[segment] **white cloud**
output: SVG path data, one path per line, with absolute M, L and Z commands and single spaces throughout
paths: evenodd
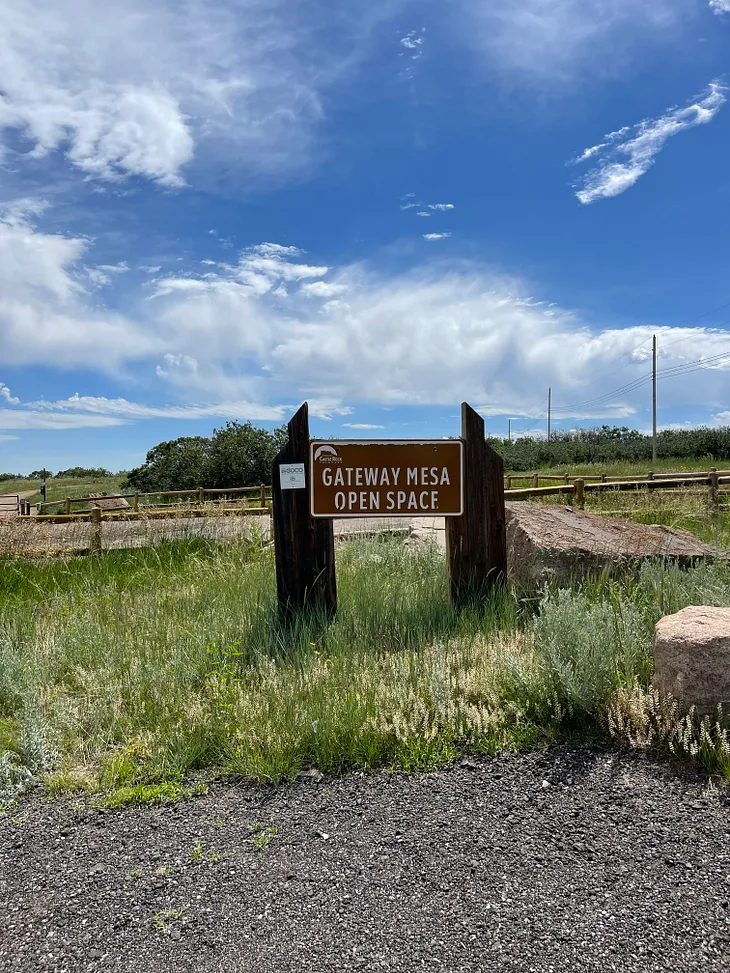
M 425 27 L 418 30 L 413 30 L 400 39 L 400 45 L 406 49 L 411 51 L 418 52 L 423 46 L 425 42 L 425 35 L 426 29 Z
M 363 430 L 367 430 L 382 429 L 386 427 L 376 424 L 364 423 L 343 423 L 343 427 L 348 427 L 354 429 Z
M 306 295 L 314 297 L 327 298 L 332 297 L 347 290 L 346 285 L 329 282 L 319 281 L 301 284 L 300 292 Z
M 712 417 L 714 422 L 719 425 L 730 425 L 730 410 L 716 414 Z M 730 6 L 729 11 L 730 13 Z
M 726 13 L 730 13 L 730 0 L 709 0 L 709 5 L 715 14 L 720 15 Z
M 28 221 L 28 214 L 40 211 L 43 207 L 24 200 L 22 207 L 11 207 L 0 213 L 0 336 L 4 363 L 12 365 L 35 364 L 100 368 L 113 368 L 121 361 L 147 357 L 156 347 L 155 336 L 119 314 L 92 308 L 87 301 L 88 293 L 82 281 L 96 283 L 109 276 L 98 270 L 89 272 L 81 262 L 90 245 L 88 239 L 40 232 Z
M 393 0 L 355 1 L 343 10 L 322 11 L 315 3 L 294 4 L 281 0 L 262 5 L 256 0 L 154 0 L 124 0 L 122 6 L 89 0 L 4 0 L 0 38 L 0 146 L 6 130 L 20 132 L 28 141 L 35 159 L 58 151 L 83 174 L 102 180 L 139 176 L 171 188 L 182 185 L 192 162 L 214 157 L 218 165 L 248 180 L 261 174 L 284 173 L 310 165 L 317 152 L 315 134 L 324 114 L 323 99 L 364 62 L 376 26 L 393 12 Z
M 605 136 L 603 142 L 586 150 L 573 162 L 577 164 L 590 159 L 600 159 L 598 163 L 584 178 L 576 194 L 581 203 L 588 204 L 598 199 L 619 195 L 635 184 L 649 169 L 669 138 L 685 130 L 712 121 L 726 101 L 727 86 L 719 81 L 713 81 L 703 97 L 683 108 L 672 108 L 657 118 L 646 120 L 631 128 L 625 128 Z
M 415 214 L 420 217 L 429 217 L 433 214 L 432 213 L 425 211 L 419 211 Z
M 544 410 L 542 389 L 553 386 L 555 414 L 582 417 L 629 416 L 648 403 L 647 387 L 611 396 L 605 393 L 646 375 L 649 369 L 645 354 L 652 332 L 659 335 L 661 369 L 703 356 L 730 355 L 730 332 L 704 328 L 664 328 L 652 321 L 633 328 L 589 327 L 574 313 L 537 301 L 525 281 L 500 276 L 481 263 L 447 259 L 440 253 L 409 272 L 382 271 L 363 263 L 329 268 L 308 263 L 302 251 L 270 243 L 247 249 L 236 261 L 195 277 L 184 273 L 140 285 L 136 302 L 130 289 L 126 315 L 91 307 L 95 297 L 79 283 L 89 241 L 36 231 L 28 223 L 0 223 L 0 338 L 5 366 L 32 365 L 104 371 L 123 381 L 127 367 L 136 362 L 137 384 L 151 381 L 150 402 L 82 395 L 47 403 L 12 403 L 4 392 L 4 428 L 55 428 L 161 419 L 250 418 L 278 421 L 305 397 L 323 418 L 346 414 L 357 404 L 398 405 L 452 404 L 465 399 L 501 415 L 538 415 Z M 719 414 L 728 408 L 727 387 L 730 363 L 662 381 L 662 400 Z M 346 300 L 331 299 L 329 287 L 312 289 L 314 272 L 329 272 L 338 288 L 346 288 Z M 282 301 L 276 290 L 290 281 L 289 295 Z M 613 361 L 623 355 L 619 373 Z M 144 298 L 155 287 L 154 301 Z
M 19 405 L 21 400 L 18 398 L 13 396 L 10 390 L 4 383 L 0 382 L 0 398 L 4 399 L 8 404 L 15 405 Z
M 71 415 L 55 412 L 46 412 L 24 409 L 18 409 L 8 410 L 0 407 L 0 429 L 24 430 L 35 429 L 55 430 L 93 427 L 100 428 L 122 425 L 126 423 L 122 418 L 107 416 L 81 415 Z
M 437 203 L 435 204 L 428 204 L 428 208 L 432 210 L 441 211 L 447 211 L 455 209 L 454 204 L 448 203 Z
M 452 235 L 448 232 L 435 233 L 431 233 L 423 234 L 423 239 L 429 241 L 436 241 L 448 238 Z
M 0 441 L 16 441 L 21 437 L 6 434 L 2 434 L 0 437 Z

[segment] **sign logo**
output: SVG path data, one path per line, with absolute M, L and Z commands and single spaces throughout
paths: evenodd
M 354 517 L 429 517 L 460 516 L 463 511 L 463 445 L 461 440 L 395 441 L 359 441 L 312 442 L 310 446 L 310 510 L 313 517 L 341 518 Z

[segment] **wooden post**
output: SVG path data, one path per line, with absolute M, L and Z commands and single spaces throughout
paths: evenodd
M 507 479 L 507 483 L 506 488 L 507 490 L 511 489 L 512 480 L 512 476 L 508 475 L 506 479 Z
M 575 505 L 580 509 L 584 509 L 585 505 L 585 498 L 584 491 L 585 481 L 581 478 L 577 478 L 574 480 L 575 494 Z
M 607 481 L 606 474 L 604 473 L 602 474 L 601 475 L 601 483 L 606 483 Z
M 266 508 L 266 495 L 265 491 L 266 489 L 264 484 L 261 484 L 260 489 L 260 494 L 261 500 L 260 504 L 261 508 Z
M 204 503 L 205 499 L 205 492 L 204 488 L 200 487 L 198 491 L 198 500 L 201 505 Z
M 133 509 L 134 511 L 138 511 L 139 505 L 139 493 L 135 493 L 133 503 Z
M 66 514 L 70 514 L 71 510 L 71 500 L 68 496 L 65 500 L 65 512 Z
M 719 475 L 716 468 L 714 468 L 709 471 L 710 487 L 710 505 L 713 513 L 719 512 Z
M 482 596 L 507 576 L 504 489 L 504 466 L 502 458 L 485 441 L 484 419 L 467 404 L 462 403 L 462 438 L 464 442 L 464 511 L 461 517 L 446 517 L 446 535 L 451 597 L 456 604 L 469 596 Z
M 647 480 L 652 481 L 654 478 L 654 473 L 653 471 L 649 471 L 647 474 Z
M 537 473 L 535 473 L 533 477 L 533 487 L 536 488 L 539 486 L 539 477 Z
M 102 524 L 102 512 L 100 507 L 94 507 L 91 511 L 91 536 L 89 549 L 91 554 L 100 554 L 102 550 L 101 536 Z
M 288 423 L 288 442 L 275 457 L 272 466 L 273 527 L 278 600 L 280 611 L 285 619 L 290 620 L 300 611 L 306 608 L 316 608 L 330 615 L 336 611 L 337 603 L 334 550 L 333 523 L 331 519 L 315 519 L 310 516 L 309 499 L 309 445 L 308 406 L 306 401 Z M 306 487 L 281 490 L 280 466 L 292 463 L 304 463 Z

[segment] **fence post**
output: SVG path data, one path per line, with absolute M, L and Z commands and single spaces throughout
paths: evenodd
M 101 537 L 102 525 L 102 512 L 100 507 L 94 507 L 91 511 L 91 527 L 90 550 L 90 554 L 100 554 L 102 549 Z
M 138 511 L 139 503 L 139 494 L 135 492 L 133 503 L 133 509 L 134 511 Z
M 647 473 L 647 480 L 649 480 L 650 481 L 654 479 L 654 473 L 655 472 L 651 471 Z
M 273 459 L 272 470 L 273 529 L 278 601 L 280 611 L 286 620 L 291 620 L 300 611 L 306 608 L 317 608 L 329 615 L 335 614 L 337 603 L 333 524 L 331 519 L 312 519 L 309 506 L 310 472 L 309 464 L 310 442 L 308 419 L 308 405 L 306 401 L 288 423 L 288 442 Z M 303 462 L 305 473 L 305 488 L 281 490 L 280 465 Z
M 446 517 L 447 558 L 452 602 L 459 602 L 466 596 L 482 596 L 505 578 L 507 571 L 503 459 L 485 441 L 484 419 L 466 403 L 462 403 L 461 430 L 464 447 L 464 509 L 461 517 Z
M 533 488 L 537 488 L 539 484 L 539 477 L 537 473 L 535 473 L 533 477 Z
M 71 500 L 68 496 L 65 500 L 65 512 L 67 515 L 71 513 Z
M 265 495 L 266 488 L 264 484 L 260 484 L 260 492 L 261 502 L 260 504 L 261 508 L 266 508 L 266 493 Z
M 580 510 L 585 508 L 584 488 L 585 482 L 583 478 L 577 478 L 574 480 L 575 496 L 575 504 Z
M 204 488 L 200 487 L 199 486 L 198 495 L 198 500 L 200 504 L 203 504 L 205 499 L 205 492 Z
M 709 471 L 710 487 L 710 503 L 713 513 L 717 513 L 719 510 L 719 475 L 717 469 L 715 467 Z
M 508 475 L 506 479 L 507 479 L 507 487 L 506 485 L 507 490 L 511 489 L 512 480 L 512 476 Z

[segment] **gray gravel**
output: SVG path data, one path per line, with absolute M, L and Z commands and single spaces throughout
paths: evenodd
M 206 795 L 166 807 L 104 811 L 32 797 L 0 820 L 0 970 L 5 971 L 272 971 L 415 970 L 462 971 L 710 971 L 730 969 L 730 802 L 726 793 L 708 789 L 707 779 L 636 755 L 579 746 L 463 764 L 438 774 L 406 777 L 357 773 L 338 780 L 304 777 L 285 787 L 217 786 Z M 251 842 L 254 824 L 277 828 L 269 843 L 257 850 Z

